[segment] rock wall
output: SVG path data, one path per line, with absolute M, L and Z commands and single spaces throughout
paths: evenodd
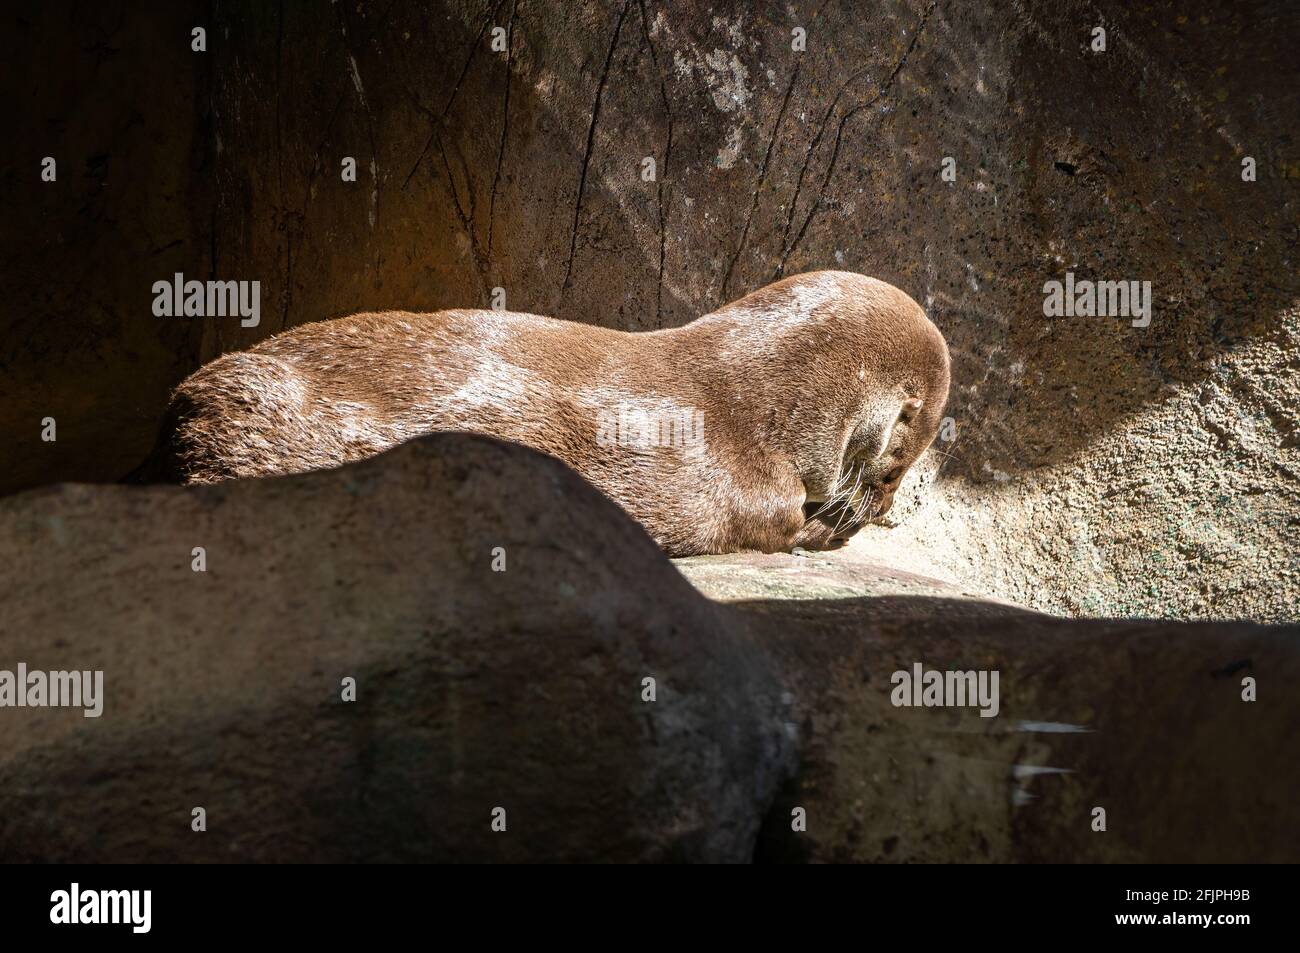
M 94 4 L 73 10 L 69 4 L 8 4 L 0 17 L 0 54 L 6 64 L 0 84 L 7 106 L 6 148 L 0 151 L 0 176 L 5 184 L 5 226 L 0 232 L 0 272 L 5 280 L 0 306 L 0 438 L 0 493 L 65 479 L 114 480 L 138 464 L 149 447 L 170 388 L 197 365 L 203 322 L 155 319 L 151 311 L 153 282 L 180 271 L 201 272 L 213 222 L 210 149 L 197 119 L 211 84 L 211 61 L 189 51 L 189 31 L 195 12 L 182 4 L 165 4 L 145 16 L 123 3 Z M 55 158 L 55 182 L 42 182 L 42 159 Z M 57 441 L 41 440 L 44 419 L 55 419 Z
M 888 2 L 881 5 L 505 1 L 397 3 L 179 5 L 149 19 L 112 5 L 68 25 L 56 7 L 25 7 L 5 39 L 22 148 L 6 154 L 3 173 L 16 188 L 15 223 L 0 248 L 9 276 L 2 432 L 9 448 L 3 490 L 61 479 L 114 480 L 145 456 L 169 385 L 206 360 L 294 324 L 367 308 L 487 305 L 499 287 L 508 306 L 634 330 L 678 325 L 780 275 L 824 266 L 863 271 L 899 284 L 926 306 L 954 351 L 953 439 L 940 445 L 889 529 L 866 532 L 854 552 L 1064 614 L 1293 619 L 1300 583 L 1295 546 L 1300 499 L 1296 249 L 1296 11 L 1279 0 L 1198 4 Z M 152 317 L 150 283 L 173 273 L 262 282 L 261 325 Z M 1154 315 L 1145 329 L 1120 318 L 1044 318 L 1042 287 L 1070 271 L 1081 279 L 1151 281 Z M 37 181 L 39 156 L 60 155 L 59 182 Z M 38 441 L 43 417 L 59 419 L 57 444 Z M 207 27 L 207 52 L 189 50 L 191 26 Z M 45 61 L 62 63 L 57 81 L 39 80 Z M 357 181 L 341 180 L 344 158 L 357 160 Z M 1242 181 L 1243 158 L 1255 159 L 1257 180 Z M 795 28 L 806 30 L 806 51 L 792 50 Z M 1092 49 L 1094 28 L 1106 30 L 1106 50 Z

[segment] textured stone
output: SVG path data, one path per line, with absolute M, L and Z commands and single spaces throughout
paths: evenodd
M 469 435 L 437 435 L 341 470 L 202 488 L 59 486 L 0 499 L 0 657 L 7 666 L 104 671 L 102 717 L 64 709 L 0 708 L 0 860 L 106 861 L 737 860 L 784 861 L 1295 861 L 1300 855 L 1294 739 L 1300 726 L 1300 632 L 1293 627 L 1056 619 L 850 559 L 747 555 L 679 561 L 678 566 L 721 603 L 698 594 L 629 518 L 553 459 Z M 894 708 L 890 675 L 919 663 L 928 668 L 999 671 L 998 717 L 982 720 L 973 709 Z M 1258 702 L 1240 700 L 1244 676 L 1258 679 Z M 1091 831 L 1091 808 L 1107 809 L 1107 832 Z M 491 810 L 506 808 L 507 832 L 491 833 Z M 207 832 L 190 830 L 193 807 L 207 810 Z M 341 701 L 342 678 L 357 679 L 357 701 Z M 807 832 L 790 830 L 794 807 L 807 811 Z M 204 546 L 207 572 L 192 571 L 193 546 Z M 645 676 L 656 678 L 656 701 L 640 700 Z M 505 547 L 506 572 L 491 571 L 494 547 Z
M 790 765 L 780 688 L 766 657 L 740 640 L 734 620 L 692 590 L 639 527 L 562 464 L 522 448 L 467 435 L 441 435 L 343 470 L 210 488 L 58 486 L 0 500 L 0 658 L 35 668 L 104 671 L 104 711 L 97 720 L 70 709 L 0 708 L 0 861 L 748 860 L 765 806 Z M 491 832 L 491 810 L 505 807 L 508 830 Z M 207 572 L 192 572 L 192 547 L 205 547 Z M 657 701 L 642 702 L 642 678 L 657 679 Z M 190 829 L 194 806 L 207 810 L 207 832 Z M 356 702 L 340 700 L 344 677 L 356 678 Z M 492 572 L 493 548 L 505 547 L 506 572 Z
M 1300 723 L 1300 699 L 1290 688 L 1300 676 L 1300 627 L 1060 619 L 977 598 L 939 582 L 853 560 L 749 555 L 676 561 L 703 592 L 730 603 L 776 660 L 795 701 L 801 768 L 770 809 L 755 856 L 758 861 L 950 862 L 1295 862 L 1300 856 L 1300 824 L 1294 795 L 1300 771 L 1292 752 Z M 981 719 L 976 709 L 894 707 L 891 675 L 919 663 L 927 669 L 1000 672 L 998 716 Z M 1255 678 L 1258 701 L 1242 700 L 1242 678 Z M 791 811 L 806 811 L 807 831 L 791 831 Z M 1106 832 L 1091 829 L 1096 806 L 1106 809 Z

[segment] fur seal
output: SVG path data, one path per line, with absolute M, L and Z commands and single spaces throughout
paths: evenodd
M 379 453 L 405 440 L 440 430 L 469 430 L 521 443 L 561 459 L 628 511 L 670 555 L 833 548 L 889 508 L 902 476 L 936 436 L 949 387 L 949 356 L 943 337 L 912 298 L 886 282 L 853 273 L 822 271 L 786 277 L 679 328 L 631 333 L 522 313 L 474 310 L 363 313 L 295 327 L 242 352 L 224 354 L 183 381 L 172 394 L 158 447 L 143 472 L 152 478 L 197 484 L 331 468 Z

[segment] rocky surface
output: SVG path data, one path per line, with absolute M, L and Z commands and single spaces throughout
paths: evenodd
M 761 861 L 945 862 L 1294 862 L 1300 855 L 1300 826 L 1292 795 L 1300 778 L 1292 752 L 1300 710 L 1289 687 L 1300 674 L 1296 629 L 1227 624 L 1062 620 L 1023 611 L 972 606 L 969 600 L 894 598 L 741 603 L 786 677 L 799 713 L 801 764 L 797 778 L 772 805 L 755 857 Z M 930 670 L 999 671 L 998 716 L 982 719 L 974 708 L 894 707 L 892 675 L 919 664 Z M 1242 701 L 1242 678 L 1257 678 L 1259 701 Z M 806 811 L 807 831 L 794 833 L 790 819 L 796 806 Z M 1104 810 L 1105 831 L 1095 829 L 1098 808 Z
M 784 788 L 768 815 L 754 858 L 766 862 L 1293 862 L 1300 854 L 1300 828 L 1291 793 L 1300 779 L 1291 749 L 1300 725 L 1300 707 L 1289 688 L 1300 675 L 1300 627 L 1057 619 L 838 553 L 814 557 L 745 555 L 677 560 L 676 565 L 706 595 L 730 603 L 777 661 L 796 706 L 801 760 L 797 778 Z M 940 671 L 998 670 L 1000 706 L 995 717 L 981 718 L 974 708 L 894 707 L 892 674 L 917 665 Z M 1243 701 L 1243 678 L 1255 678 L 1259 701 Z M 792 811 L 803 809 L 807 830 L 792 831 Z M 1106 830 L 1093 830 L 1095 808 L 1105 809 Z
M 209 489 L 61 486 L 0 500 L 0 668 L 103 670 L 106 698 L 99 719 L 65 708 L 0 708 L 0 861 L 749 860 L 761 818 L 791 760 L 780 687 L 770 663 L 679 576 L 638 526 L 560 463 L 520 448 L 470 436 L 446 435 L 409 445 L 347 470 Z M 194 807 L 206 809 L 207 832 L 190 830 Z M 194 546 L 205 547 L 206 572 L 192 571 Z M 505 807 L 506 832 L 491 830 L 495 807 Z M 655 702 L 642 701 L 644 678 L 656 679 Z M 356 701 L 342 701 L 346 677 L 356 679 Z M 505 572 L 492 571 L 496 547 L 504 548 Z
M 1064 620 L 975 598 L 930 580 L 844 558 L 746 555 L 679 561 L 698 593 L 628 517 L 560 464 L 522 448 L 468 435 L 438 435 L 341 470 L 202 488 L 64 485 L 0 499 L 0 667 L 104 671 L 103 715 L 86 719 L 78 709 L 0 707 L 0 861 L 787 861 L 1290 860 L 1300 858 L 1294 741 L 1300 726 L 1300 630 L 1246 625 Z M 892 674 L 924 668 L 999 672 L 997 716 L 982 719 L 974 707 L 918 708 L 892 705 Z M 1258 702 L 1242 701 L 1244 677 L 1257 679 Z M 1094 808 L 1106 809 L 1106 831 L 1092 830 Z M 192 830 L 193 808 L 205 809 L 206 831 Z M 505 832 L 491 830 L 496 807 L 505 808 Z M 344 678 L 355 678 L 356 700 L 343 700 Z
M 793 554 L 740 553 L 673 560 L 674 565 L 701 593 L 713 599 L 726 602 L 749 600 L 826 600 L 869 597 L 912 596 L 968 600 L 975 612 L 982 606 L 995 607 L 1012 605 L 988 599 L 945 582 L 857 559 L 850 551 L 828 552 L 800 552 Z

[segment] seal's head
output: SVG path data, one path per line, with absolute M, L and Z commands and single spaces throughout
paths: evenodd
M 903 476 L 937 436 L 949 387 L 949 356 L 944 338 L 915 301 L 894 286 L 859 274 L 823 271 L 798 275 L 773 284 L 714 313 L 734 322 L 726 337 L 731 364 L 752 367 L 751 383 L 769 400 L 770 412 L 764 422 L 763 439 L 777 443 L 793 463 L 806 490 L 805 515 L 830 527 L 830 542 L 840 543 L 866 522 L 888 512 Z M 766 383 L 778 380 L 784 393 L 774 394 Z

